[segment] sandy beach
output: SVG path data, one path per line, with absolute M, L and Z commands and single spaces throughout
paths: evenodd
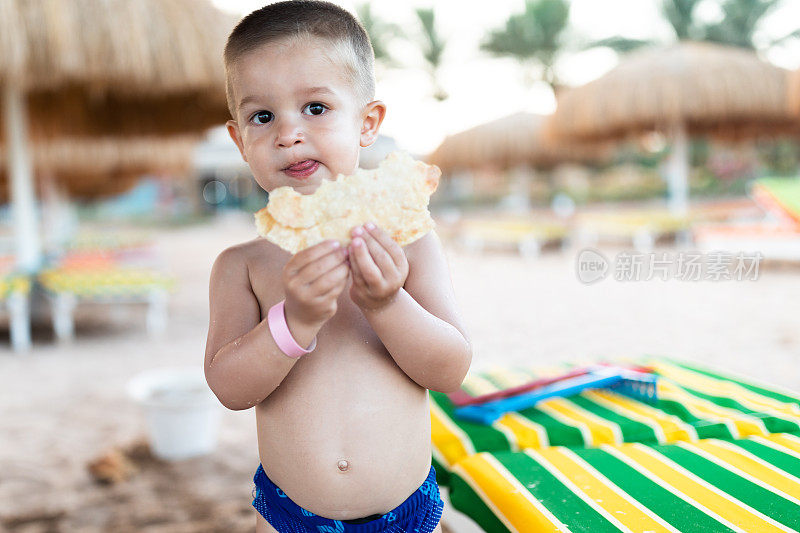
M 76 317 L 76 339 L 69 345 L 57 344 L 47 323 L 34 329 L 34 351 L 20 356 L 9 351 L 7 322 L 0 333 L 0 531 L 27 532 L 136 532 L 252 531 L 256 519 L 250 504 L 253 472 L 258 463 L 253 412 L 224 411 L 218 449 L 211 456 L 164 464 L 138 450 L 139 474 L 116 485 L 99 485 L 88 472 L 86 464 L 116 446 L 131 448 L 147 434 L 143 412 L 126 396 L 125 385 L 138 372 L 160 366 L 202 365 L 208 322 L 208 278 L 215 256 L 226 247 L 255 236 L 251 214 L 233 212 L 208 223 L 153 233 L 158 249 L 178 283 L 170 302 L 168 335 L 160 339 L 146 336 L 144 308 L 122 309 L 110 314 L 107 307 L 79 308 Z M 702 363 L 799 391 L 800 334 L 794 295 L 800 291 L 800 267 L 762 267 L 758 281 L 652 281 L 622 282 L 609 279 L 588 286 L 577 279 L 575 265 L 578 248 L 547 252 L 537 259 L 525 259 L 511 252 L 466 252 L 445 241 L 457 299 L 474 348 L 473 371 L 496 364 L 546 364 L 597 357 L 635 357 L 647 354 L 669 356 Z M 602 249 L 610 257 L 619 250 Z

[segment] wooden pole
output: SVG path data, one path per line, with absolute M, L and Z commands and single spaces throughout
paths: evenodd
M 688 210 L 688 191 L 689 157 L 689 144 L 686 129 L 683 124 L 674 124 L 670 130 L 669 135 L 671 148 L 666 167 L 669 195 L 668 204 L 671 213 L 675 215 L 685 215 Z
M 35 273 L 41 265 L 42 255 L 37 215 L 32 164 L 28 147 L 27 114 L 25 102 L 22 91 L 11 82 L 4 87 L 5 129 L 8 151 L 8 169 L 11 204 L 16 245 L 17 268 L 28 273 Z

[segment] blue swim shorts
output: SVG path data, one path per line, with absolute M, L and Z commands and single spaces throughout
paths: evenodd
M 384 514 L 353 520 L 334 520 L 317 515 L 297 505 L 278 487 L 268 478 L 260 464 L 254 477 L 255 487 L 253 505 L 260 514 L 280 533 L 343 533 L 347 532 L 362 533 L 384 532 L 397 533 L 432 533 L 440 520 L 443 508 L 434 468 L 432 466 L 425 482 L 403 502 L 394 509 Z

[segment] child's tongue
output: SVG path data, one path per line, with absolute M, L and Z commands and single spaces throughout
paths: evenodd
M 288 167 L 288 171 L 289 170 L 295 171 L 302 170 L 309 168 L 313 165 L 314 165 L 315 161 L 311 160 L 307 160 L 300 162 Z

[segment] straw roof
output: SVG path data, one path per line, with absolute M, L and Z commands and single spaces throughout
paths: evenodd
M 65 139 L 49 142 L 41 142 L 32 146 L 32 157 L 38 175 L 50 174 L 66 189 L 67 194 L 74 198 L 89 199 L 121 193 L 132 187 L 141 175 L 151 173 L 185 174 L 191 169 L 193 152 L 201 138 L 194 136 L 181 136 L 172 138 L 149 137 L 133 138 Z M 0 170 L 0 200 L 6 201 L 7 187 L 5 172 Z M 4 170 L 6 163 L 6 154 L 0 146 L 0 168 Z
M 0 83 L 6 83 L 10 78 L 27 90 L 51 90 L 77 83 L 102 92 L 111 89 L 117 94 L 154 95 L 224 87 L 221 56 L 226 38 L 235 23 L 235 19 L 219 11 L 206 1 L 190 0 L 74 0 L 67 1 L 29 0 L 0 0 Z
M 236 22 L 235 18 L 219 11 L 205 0 L 0 0 L 0 84 L 16 84 L 28 98 L 32 138 L 53 137 L 55 132 L 84 135 L 134 135 L 196 131 L 229 119 L 225 101 L 222 53 L 227 36 Z
M 607 152 L 599 147 L 581 147 L 574 144 L 554 143 L 542 137 L 542 129 L 545 116 L 528 113 L 517 113 L 472 128 L 447 137 L 428 158 L 429 162 L 437 165 L 445 172 L 461 169 L 470 169 L 491 168 L 503 170 L 519 166 L 542 167 L 551 167 L 559 163 L 569 161 L 582 161 L 602 159 Z
M 790 111 L 794 116 L 800 119 L 800 69 L 790 72 L 787 91 Z
M 683 124 L 691 134 L 706 134 L 734 138 L 763 134 L 773 135 L 799 132 L 798 122 L 789 115 L 787 100 L 787 71 L 760 60 L 753 51 L 708 43 L 682 42 L 668 48 L 643 51 L 626 56 L 619 65 L 600 78 L 583 86 L 566 91 L 560 95 L 557 109 L 547 126 L 549 136 L 565 139 L 599 139 L 617 138 L 652 130 L 666 130 L 674 124 Z

